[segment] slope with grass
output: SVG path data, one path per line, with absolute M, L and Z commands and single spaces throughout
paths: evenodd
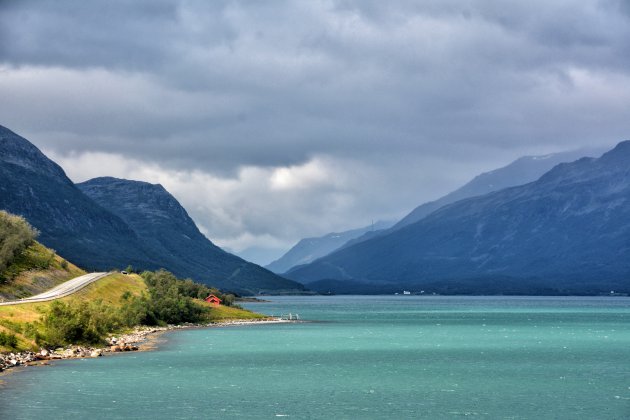
M 0 306 L 0 333 L 7 337 L 15 336 L 16 344 L 11 346 L 3 345 L 0 339 L 0 352 L 20 350 L 35 350 L 42 346 L 46 347 L 69 344 L 97 344 L 105 333 L 124 332 L 135 326 L 143 324 L 164 325 L 168 320 L 181 318 L 180 322 L 218 323 L 236 320 L 259 320 L 267 317 L 238 307 L 226 306 L 213 306 L 198 298 L 186 297 L 186 290 L 190 290 L 191 282 L 178 280 L 171 273 L 160 271 L 155 273 L 132 274 L 128 275 L 117 273 L 111 274 L 64 298 L 42 303 L 30 303 L 8 306 Z M 202 293 L 206 293 L 205 286 L 196 285 Z M 72 334 L 78 334 L 76 340 L 69 340 Z M 187 314 L 190 318 L 183 318 L 178 312 Z M 230 301 L 229 296 L 222 295 L 225 301 Z M 173 294 L 173 289 L 182 288 Z
M 0 300 L 13 300 L 31 296 L 41 293 L 71 279 L 86 274 L 83 270 L 59 256 L 53 251 L 36 242 L 21 254 L 16 260 L 2 275 L 5 281 L 0 284 Z
M 9 306 L 0 306 L 0 332 L 7 334 L 15 334 L 18 340 L 17 348 L 9 348 L 0 346 L 0 351 L 27 350 L 34 350 L 38 348 L 35 338 L 35 325 L 50 308 L 54 302 L 62 302 L 66 303 L 77 302 L 94 302 L 99 300 L 104 304 L 117 309 L 121 308 L 125 301 L 122 296 L 138 296 L 147 291 L 147 287 L 140 275 L 124 275 L 117 273 L 108 276 L 92 284 L 72 295 L 52 302 L 31 303 Z

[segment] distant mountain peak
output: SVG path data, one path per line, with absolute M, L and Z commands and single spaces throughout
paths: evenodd
M 51 176 L 65 182 L 70 182 L 62 168 L 58 165 L 46 157 L 37 147 L 27 140 L 0 124 L 0 161 L 19 166 L 30 171 Z
M 276 273 L 284 273 L 296 266 L 309 263 L 334 251 L 344 246 L 354 239 L 368 233 L 373 232 L 391 227 L 393 223 L 386 221 L 378 221 L 366 227 L 340 232 L 332 232 L 320 237 L 312 237 L 302 239 L 281 257 L 265 267 Z
M 178 201 L 161 184 L 152 184 L 147 182 L 110 177 L 99 177 L 77 184 L 78 188 L 91 198 L 101 205 L 108 202 L 116 202 L 113 206 L 106 206 L 110 211 L 127 220 L 133 226 L 135 219 L 129 220 L 129 215 L 135 215 L 139 218 L 138 223 L 150 222 L 158 226 L 161 222 L 171 225 L 175 223 L 189 235 L 197 237 L 202 236 L 192 219 Z
M 125 186 L 128 188 L 133 188 L 139 190 L 152 191 L 156 193 L 160 193 L 170 195 L 170 194 L 161 184 L 157 183 L 155 184 L 144 181 L 132 180 L 127 179 L 108 176 L 102 177 L 96 177 L 82 183 L 80 184 L 87 185 L 114 185 Z
M 616 160 L 620 159 L 624 159 L 628 163 L 630 163 L 627 159 L 630 159 L 630 140 L 626 140 L 619 143 L 611 150 L 607 152 L 602 155 L 602 161 Z
M 432 202 L 425 203 L 417 207 L 410 213 L 398 222 L 390 231 L 396 230 L 419 221 L 433 212 L 444 206 L 466 198 L 479 196 L 513 186 L 522 185 L 536 180 L 555 166 L 566 162 L 570 162 L 588 155 L 598 156 L 605 150 L 595 149 L 580 149 L 572 151 L 535 156 L 524 156 L 515 160 L 506 166 L 483 173 L 475 177 L 465 185 L 441 198 Z

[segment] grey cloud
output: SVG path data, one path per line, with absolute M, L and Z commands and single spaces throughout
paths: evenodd
M 236 179 L 240 168 L 301 165 L 317 157 L 343 163 L 357 174 L 345 189 L 294 191 L 245 217 L 245 221 L 226 220 L 227 226 L 217 225 L 223 216 L 217 204 L 215 220 L 204 220 L 211 234 L 235 235 L 239 228 L 256 235 L 274 228 L 274 235 L 283 240 L 329 228 L 341 230 L 358 217 L 364 219 L 392 217 L 457 185 L 478 172 L 500 166 L 521 155 L 544 153 L 594 145 L 608 145 L 627 137 L 630 126 L 626 105 L 630 102 L 630 10 L 624 0 L 502 2 L 497 0 L 464 1 L 460 0 L 403 1 L 353 0 L 296 2 L 222 1 L 4 1 L 0 2 L 0 122 L 62 156 L 86 152 L 108 152 L 170 169 L 198 171 Z M 323 223 L 315 218 L 328 210 L 319 203 L 334 199 L 345 205 Z M 304 212 L 289 223 L 271 226 L 281 211 Z M 336 167 L 335 176 L 353 172 Z M 255 192 L 243 189 L 243 198 Z
M 541 77 L 560 85 L 571 82 L 566 72 L 574 67 L 628 73 L 619 63 L 628 29 L 622 25 L 614 4 L 594 2 L 533 2 L 512 4 L 508 10 L 502 2 L 389 2 L 339 1 L 329 8 L 325 3 L 257 2 L 147 2 L 92 3 L 60 2 L 9 2 L 0 21 L 11 41 L 0 50 L 5 63 L 12 66 L 29 65 L 82 69 L 100 68 L 125 76 L 138 75 L 165 93 L 156 102 L 117 107 L 128 96 L 147 96 L 130 84 L 116 97 L 96 95 L 90 100 L 107 111 L 99 121 L 85 118 L 74 120 L 72 131 L 82 137 L 96 137 L 97 143 L 65 139 L 60 135 L 48 139 L 59 147 L 116 151 L 124 138 L 125 149 L 137 153 L 148 151 L 147 158 L 162 160 L 167 164 L 228 169 L 244 164 L 277 165 L 301 162 L 316 153 L 355 155 L 381 153 L 385 144 L 391 153 L 430 150 L 437 154 L 446 145 L 481 144 L 493 149 L 505 141 L 518 144 L 538 136 L 540 142 L 565 147 L 562 141 L 547 133 L 522 133 L 514 119 L 532 126 L 531 109 L 550 107 L 542 115 L 554 115 L 559 104 L 533 103 L 529 95 L 536 86 L 542 90 Z M 574 124 L 566 126 L 550 121 L 543 126 L 556 125 L 552 132 L 565 131 L 567 138 L 576 139 L 588 129 Z M 600 109 L 604 123 L 614 126 L 626 125 L 615 119 L 619 110 Z M 64 131 L 59 118 L 42 127 L 43 131 Z

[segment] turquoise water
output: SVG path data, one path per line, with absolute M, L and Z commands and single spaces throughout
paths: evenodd
M 188 330 L 170 333 L 158 351 L 56 363 L 54 367 L 32 367 L 4 378 L 6 383 L 0 390 L 0 419 L 144 418 L 149 419 L 207 418 L 412 418 L 446 418 L 469 417 L 523 419 L 558 418 L 615 419 L 630 418 L 630 298 L 399 297 L 333 297 L 276 297 L 269 303 L 246 304 L 248 308 L 275 315 L 291 312 L 317 322 L 294 324 Z

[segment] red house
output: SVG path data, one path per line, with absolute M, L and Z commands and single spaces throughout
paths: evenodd
M 214 306 L 219 306 L 221 303 L 221 299 L 220 299 L 216 296 L 212 294 L 205 298 L 204 300 Z

